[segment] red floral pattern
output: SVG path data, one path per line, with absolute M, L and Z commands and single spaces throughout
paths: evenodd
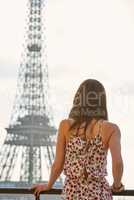
M 89 141 L 86 141 L 82 140 L 80 136 L 75 136 L 74 138 L 70 138 L 70 140 L 67 145 L 66 150 L 65 161 L 63 171 L 66 176 L 63 189 L 62 192 L 61 198 L 64 200 L 112 200 L 112 193 L 109 184 L 106 179 L 105 177 L 107 174 L 106 166 L 107 164 L 107 152 L 104 147 L 101 136 L 100 134 L 97 134 L 94 138 Z M 86 169 L 86 175 L 85 177 L 84 173 Z

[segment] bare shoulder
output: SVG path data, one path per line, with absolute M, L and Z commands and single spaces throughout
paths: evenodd
M 69 129 L 70 129 L 70 127 L 74 121 L 73 119 L 69 118 L 65 119 L 64 119 L 60 122 L 60 126 L 59 126 L 63 135 L 65 136 L 67 143 L 68 141 L 68 140 L 70 137 L 70 133 L 71 133 Z
M 59 125 L 59 129 L 62 129 L 62 131 L 65 135 L 68 130 L 69 130 L 70 126 L 70 122 L 71 123 L 69 119 L 65 119 L 61 120 Z
M 104 132 L 106 132 L 110 134 L 111 136 L 113 133 L 119 136 L 121 135 L 120 129 L 118 125 L 112 122 L 110 122 L 106 120 L 103 121 L 103 126 Z
M 60 126 L 68 127 L 69 129 L 71 122 L 71 120 L 69 119 L 63 119 L 62 121 L 61 119 Z

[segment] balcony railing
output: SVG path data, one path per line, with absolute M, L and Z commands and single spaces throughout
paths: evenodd
M 7 199 L 24 200 L 38 200 L 34 197 L 33 192 L 30 188 L 0 188 L 0 199 L 4 199 L 3 200 Z M 53 200 L 54 198 L 54 200 L 58 199 L 60 200 L 60 195 L 62 191 L 62 189 L 52 188 L 54 189 L 52 189 L 48 191 L 42 192 L 40 196 L 40 200 L 42 199 L 46 200 L 50 199 Z M 134 190 L 126 190 L 121 192 L 115 193 L 113 193 L 113 196 L 123 197 L 123 198 L 117 198 L 120 199 L 124 199 L 125 196 L 126 197 L 134 197 Z

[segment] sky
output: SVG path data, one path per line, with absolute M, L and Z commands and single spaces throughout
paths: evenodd
M 134 166 L 132 159 L 132 153 L 134 150 L 133 144 L 134 138 L 133 132 L 134 100 L 134 82 L 133 78 L 134 54 L 134 1 L 132 0 L 83 0 L 47 0 L 46 18 L 44 20 L 46 28 L 48 64 L 49 70 L 50 100 L 55 126 L 58 127 L 60 120 L 67 117 L 72 104 L 74 94 L 81 82 L 88 78 L 95 78 L 102 82 L 106 89 L 108 102 L 109 120 L 119 125 L 122 136 L 122 152 L 124 159 L 124 174 L 123 179 L 127 188 L 134 188 L 133 178 L 132 177 Z M 4 1 L 0 0 L 0 88 L 0 136 L 2 140 L 5 133 L 3 128 L 8 126 L 11 114 L 15 95 L 18 69 L 22 58 L 23 47 L 25 31 L 27 11 L 27 0 L 20 0 Z

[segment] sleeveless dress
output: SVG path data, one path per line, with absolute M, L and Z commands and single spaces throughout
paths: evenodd
M 106 166 L 107 164 L 107 151 L 104 146 L 99 130 L 97 134 L 94 138 L 93 138 L 89 140 L 83 140 L 80 135 L 76 135 L 75 137 L 70 138 L 70 139 L 66 147 L 65 164 L 64 162 L 63 172 L 65 176 L 65 180 L 61 196 L 61 199 L 66 200 L 112 200 L 112 192 L 110 188 L 109 184 L 106 178 L 105 177 L 107 174 Z

